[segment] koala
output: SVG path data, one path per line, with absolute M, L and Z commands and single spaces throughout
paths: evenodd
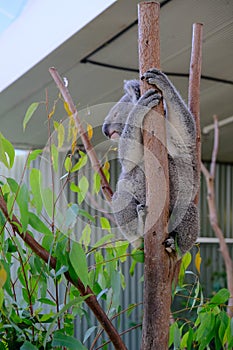
M 199 186 L 199 176 L 197 164 L 196 143 L 196 127 L 194 118 L 174 86 L 163 72 L 155 68 L 147 71 L 142 77 L 151 85 L 155 85 L 162 93 L 154 89 L 150 89 L 140 96 L 140 82 L 136 80 L 125 81 L 124 86 L 125 94 L 113 107 L 105 118 L 102 129 L 103 133 L 112 140 L 118 140 L 118 155 L 121 166 L 121 172 L 117 183 L 117 187 L 112 199 L 112 206 L 116 222 L 124 236 L 128 240 L 137 248 L 143 239 L 145 217 L 146 213 L 146 181 L 144 167 L 143 122 L 145 115 L 162 100 L 165 108 L 166 126 L 166 134 L 169 174 L 169 190 L 170 194 L 169 209 L 168 236 L 164 243 L 166 249 L 169 253 L 174 252 L 180 257 L 190 250 L 197 238 L 199 230 L 199 216 L 198 209 L 194 202 L 195 196 Z

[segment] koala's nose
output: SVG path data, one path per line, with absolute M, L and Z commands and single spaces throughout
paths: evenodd
M 109 124 L 105 123 L 104 123 L 102 127 L 102 131 L 105 136 L 109 137 Z

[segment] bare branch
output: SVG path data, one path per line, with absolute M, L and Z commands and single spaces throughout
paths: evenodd
M 93 169 L 98 172 L 101 178 L 101 187 L 106 199 L 110 202 L 113 193 L 103 171 L 95 151 L 86 133 L 78 116 L 78 113 L 71 96 L 68 90 L 59 74 L 55 68 L 51 67 L 49 71 L 65 101 L 68 105 L 70 110 L 74 117 L 74 119 L 84 146 L 87 153 L 90 159 Z
M 201 163 L 201 170 L 205 177 L 205 178 L 209 178 L 210 176 L 210 174 L 208 170 L 202 162 Z
M 223 232 L 219 226 L 216 206 L 215 197 L 215 190 L 214 186 L 216 163 L 217 154 L 218 150 L 219 134 L 217 117 L 214 115 L 215 134 L 214 132 L 214 143 L 212 155 L 212 159 L 210 169 L 210 173 L 207 169 L 202 163 L 201 165 L 201 169 L 205 177 L 208 192 L 207 197 L 209 212 L 209 217 L 211 226 L 216 236 L 219 240 L 220 251 L 221 251 L 225 266 L 226 270 L 227 278 L 227 286 L 230 292 L 231 296 L 228 303 L 228 308 L 227 310 L 230 317 L 233 317 L 233 262 L 230 256 L 229 250 L 225 240 Z
M 212 153 L 212 157 L 210 171 L 210 175 L 213 177 L 215 177 L 215 173 L 216 163 L 217 156 L 219 143 L 219 131 L 218 122 L 218 118 L 215 114 L 213 117 L 214 121 L 214 144 Z

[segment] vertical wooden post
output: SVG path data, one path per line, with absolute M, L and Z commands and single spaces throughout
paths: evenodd
M 202 55 L 202 42 L 203 28 L 203 24 L 199 23 L 193 23 L 192 43 L 192 47 L 190 63 L 189 80 L 188 101 L 188 105 L 189 109 L 195 117 L 196 125 L 196 145 L 197 149 L 198 169 L 198 174 L 200 174 L 201 168 L 201 139 L 200 116 L 200 85 L 201 77 Z M 195 204 L 198 204 L 199 196 L 199 191 L 195 198 Z
M 164 248 L 163 243 L 167 236 L 166 228 L 168 219 L 168 200 L 169 196 L 168 163 L 166 144 L 166 136 L 165 121 L 163 115 L 158 116 L 153 110 L 145 117 L 143 138 L 144 142 L 144 149 L 145 169 L 147 192 L 147 214 L 145 226 L 144 249 L 145 256 L 144 273 L 144 313 L 141 350 L 149 350 L 154 349 L 167 350 L 168 346 L 169 325 L 171 296 L 171 288 L 173 265 L 171 268 L 171 260 L 166 252 Z M 150 68 L 160 66 L 159 12 L 160 8 L 159 3 L 153 2 L 141 2 L 138 7 L 139 27 L 139 61 L 140 75 Z M 141 91 L 142 93 L 151 87 L 143 81 Z M 163 109 L 160 105 L 154 110 L 162 115 Z M 160 140 L 157 139 L 155 135 L 159 135 Z

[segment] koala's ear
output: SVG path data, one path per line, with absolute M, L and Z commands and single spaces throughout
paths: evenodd
M 124 89 L 125 93 L 129 96 L 130 100 L 131 101 L 135 104 L 140 97 L 140 84 L 138 80 L 125 80 L 124 83 Z

